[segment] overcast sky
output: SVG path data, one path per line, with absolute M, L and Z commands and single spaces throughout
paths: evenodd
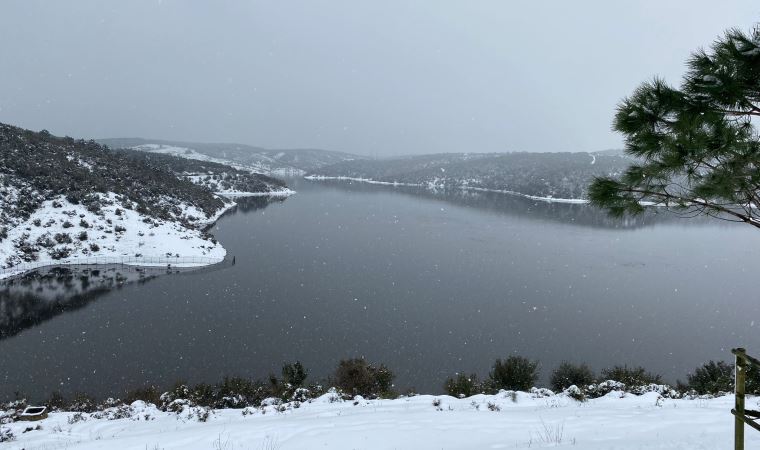
M 760 2 L 754 1 L 488 1 L 314 0 L 292 1 L 78 0 L 56 1 L 1 0 L 0 15 L 0 122 L 77 137 L 140 137 L 213 142 L 237 142 L 276 148 L 325 148 L 374 155 L 466 151 L 582 151 L 621 147 L 621 138 L 609 129 L 615 105 L 642 81 L 658 75 L 679 83 L 689 52 L 711 41 L 727 27 L 749 29 L 760 16 Z

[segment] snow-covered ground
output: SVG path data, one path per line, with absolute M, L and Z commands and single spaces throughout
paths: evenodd
M 216 194 L 230 198 L 241 197 L 255 196 L 286 197 L 294 194 L 297 192 L 285 187 L 268 191 L 256 192 L 248 192 L 231 189 L 221 189 L 217 180 L 211 179 L 208 174 L 185 174 L 180 177 L 195 184 L 206 187 L 211 190 Z
M 200 266 L 222 261 L 227 251 L 220 244 L 204 238 L 199 230 L 186 227 L 179 222 L 150 219 L 125 205 L 112 193 L 101 196 L 111 204 L 104 204 L 100 213 L 93 213 L 83 205 L 70 203 L 62 196 L 56 199 L 47 201 L 28 218 L 9 229 L 8 238 L 0 241 L 0 264 L 19 254 L 18 244 L 23 241 L 39 247 L 38 259 L 32 262 L 16 264 L 9 270 L 0 270 L 0 278 L 12 276 L 35 267 L 47 265 L 109 263 L 123 262 L 138 265 L 165 265 L 170 258 L 173 266 Z M 230 203 L 211 217 L 207 217 L 201 210 L 189 205 L 179 205 L 184 218 L 198 227 L 215 222 L 234 203 Z M 65 249 L 68 255 L 55 259 L 51 255 L 54 251 Z
M 275 191 L 263 192 L 244 192 L 232 190 L 223 190 L 215 193 L 232 199 L 239 197 L 287 197 L 292 195 L 297 192 L 288 188 L 284 188 Z
M 265 449 L 490 449 L 513 448 L 640 449 L 733 449 L 732 396 L 709 399 L 667 399 L 654 392 L 638 396 L 614 391 L 604 397 L 581 403 L 561 394 L 545 396 L 503 391 L 495 395 L 479 395 L 464 399 L 426 395 L 390 400 L 364 400 L 342 401 L 336 394 L 327 394 L 297 408 L 293 406 L 214 410 L 205 422 L 197 421 L 198 410 L 186 410 L 181 413 L 162 412 L 139 401 L 124 409 L 131 417 L 112 420 L 71 413 L 51 413 L 49 418 L 38 422 L 17 422 L 0 426 L 15 435 L 15 440 L 0 444 L 3 449 L 188 449 Z M 760 434 L 747 427 L 746 448 L 760 448 Z M 747 407 L 757 407 L 757 398 L 748 398 Z M 103 415 L 117 416 L 118 411 L 113 410 Z

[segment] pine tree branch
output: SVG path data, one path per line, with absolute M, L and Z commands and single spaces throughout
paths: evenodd
M 650 196 L 662 198 L 665 202 L 665 206 L 669 207 L 667 200 L 675 201 L 679 203 L 683 203 L 700 205 L 706 208 L 721 212 L 738 218 L 742 222 L 747 223 L 760 229 L 760 222 L 750 216 L 742 214 L 723 206 L 717 204 L 694 198 L 684 197 L 671 194 L 664 192 L 660 192 L 641 189 L 629 188 L 625 188 L 621 191 L 626 192 L 640 194 L 643 196 Z
M 726 115 L 735 116 L 744 116 L 749 115 L 756 116 L 760 116 L 760 110 L 754 108 L 752 109 L 747 111 L 725 110 L 720 110 L 716 111 Z

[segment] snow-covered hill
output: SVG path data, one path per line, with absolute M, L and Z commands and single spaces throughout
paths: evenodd
M 241 144 L 223 143 L 200 143 L 158 140 L 151 140 L 139 138 L 115 138 L 113 139 L 99 139 L 98 142 L 113 148 L 126 148 L 155 153 L 170 154 L 185 158 L 222 163 L 244 170 L 270 175 L 291 176 L 301 175 L 315 170 L 321 167 L 346 161 L 368 159 L 363 156 L 341 152 L 317 149 L 269 149 Z
M 181 217 L 189 226 L 178 221 L 153 218 L 140 213 L 111 192 L 99 195 L 101 206 L 95 213 L 81 204 L 73 204 L 63 196 L 45 201 L 28 217 L 19 221 L 7 231 L 7 236 L 0 244 L 0 261 L 6 261 L 6 268 L 0 272 L 0 279 L 40 266 L 68 263 L 74 264 L 113 263 L 123 262 L 144 265 L 164 265 L 189 266 L 204 265 L 222 261 L 227 253 L 223 247 L 201 231 L 200 227 L 214 221 L 226 208 L 221 208 L 215 216 L 208 217 L 195 207 L 185 204 L 178 205 L 183 212 Z
M 601 398 L 581 403 L 563 394 L 555 395 L 540 391 L 532 393 L 503 391 L 494 395 L 478 395 L 464 399 L 425 395 L 389 400 L 365 400 L 360 397 L 346 401 L 331 392 L 309 402 L 278 405 L 273 402 L 259 408 L 208 410 L 186 407 L 178 413 L 161 411 L 139 400 L 131 405 L 94 413 L 51 413 L 49 418 L 38 422 L 18 422 L 0 425 L 0 433 L 14 439 L 1 444 L 8 449 L 155 449 L 262 449 L 266 450 L 321 449 L 494 449 L 505 448 L 632 449 L 733 449 L 733 417 L 730 412 L 733 397 L 690 399 L 670 399 L 653 392 L 638 396 L 614 391 Z M 746 440 L 747 449 L 760 447 L 760 434 L 748 428 Z M 757 398 L 748 398 L 748 407 L 757 408 Z
M 131 159 L 137 160 L 153 168 L 170 172 L 180 179 L 189 181 L 219 195 L 226 197 L 255 196 L 287 196 L 293 193 L 283 181 L 260 173 L 252 168 L 231 163 L 219 162 L 214 158 L 192 152 L 188 154 L 179 151 L 188 149 L 162 148 L 155 152 L 147 152 L 135 150 L 117 150 L 117 153 L 125 155 Z
M 112 151 L 94 142 L 55 137 L 45 131 L 35 132 L 0 123 L 0 279 L 43 265 L 67 263 L 129 263 L 143 265 L 202 265 L 221 261 L 227 252 L 203 229 L 235 204 L 228 197 L 244 195 L 286 195 L 293 193 L 279 180 L 207 161 L 198 161 L 133 151 Z
M 247 171 L 253 173 L 272 173 L 272 166 L 255 161 L 253 161 L 248 164 L 242 164 L 226 159 L 213 157 L 196 151 L 186 147 L 171 146 L 159 144 L 145 144 L 132 147 L 130 149 L 144 152 L 162 154 L 201 161 L 213 162 L 229 166 L 239 170 Z

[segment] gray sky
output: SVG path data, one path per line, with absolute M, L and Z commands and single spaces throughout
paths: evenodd
M 678 83 L 690 51 L 709 43 L 728 26 L 749 29 L 760 16 L 758 1 L 483 1 L 318 0 L 286 1 L 77 0 L 57 1 L 2 0 L 0 15 L 0 121 L 77 137 L 145 137 L 194 141 L 237 142 L 276 148 L 311 147 L 378 155 L 464 151 L 580 151 L 621 147 L 621 138 L 609 130 L 615 104 L 641 82 L 657 74 Z

